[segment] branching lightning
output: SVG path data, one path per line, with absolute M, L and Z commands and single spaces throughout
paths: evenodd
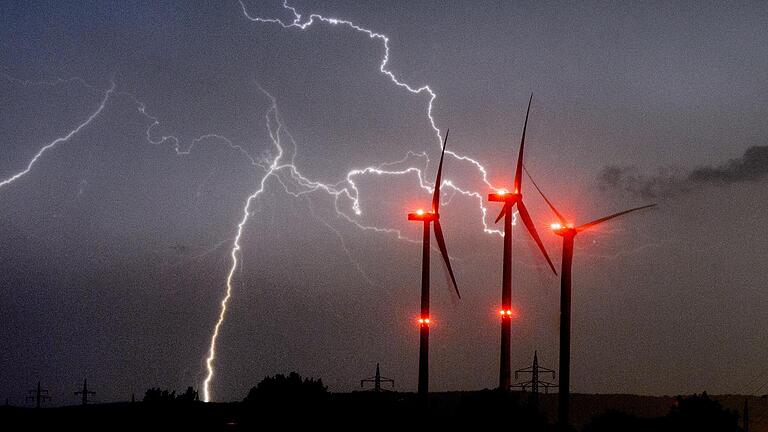
M 302 15 L 285 0 L 282 4 L 283 8 L 293 14 L 294 20 L 288 24 L 277 18 L 265 18 L 251 15 L 243 1 L 239 0 L 244 16 L 253 22 L 277 24 L 286 29 L 295 28 L 303 31 L 313 25 L 316 20 L 332 25 L 339 25 L 346 26 L 371 38 L 380 40 L 384 48 L 384 54 L 378 70 L 386 76 L 396 85 L 415 95 L 425 93 L 429 96 L 427 107 L 427 115 L 431 127 L 435 133 L 435 138 L 438 146 L 442 146 L 442 135 L 433 115 L 433 108 L 437 95 L 428 85 L 416 88 L 398 79 L 394 73 L 387 68 L 390 56 L 389 38 L 387 36 L 362 27 L 350 21 L 334 18 L 328 18 L 318 14 L 311 14 L 307 20 L 302 23 Z M 414 167 L 399 171 L 388 171 L 382 168 L 395 163 L 387 163 L 375 167 L 371 167 L 350 171 L 346 178 L 350 190 L 346 191 L 347 196 L 353 199 L 353 209 L 356 215 L 361 215 L 358 198 L 359 193 L 352 178 L 365 174 L 390 175 L 401 175 L 409 173 L 417 173 L 421 188 L 431 193 L 432 189 L 422 175 L 422 170 Z M 502 235 L 500 230 L 489 228 L 485 221 L 486 209 L 483 205 L 483 197 L 480 193 L 461 189 L 450 181 L 446 180 L 443 184 L 454 191 L 478 200 L 483 215 L 482 222 L 486 233 Z M 452 150 L 445 153 L 460 161 L 469 162 L 481 173 L 483 182 L 490 188 L 494 188 L 488 180 L 487 171 L 480 162 L 468 156 L 460 155 Z M 422 154 L 426 159 L 426 154 Z
M 117 94 L 128 96 L 136 104 L 137 110 L 150 122 L 146 132 L 146 140 L 153 145 L 171 144 L 179 156 L 189 154 L 198 142 L 205 140 L 220 141 L 246 158 L 255 169 L 264 172 L 257 186 L 245 201 L 230 251 L 231 263 L 226 279 L 226 289 L 220 304 L 218 318 L 213 328 L 205 362 L 206 376 L 203 382 L 203 401 L 211 401 L 210 385 L 214 376 L 217 342 L 233 291 L 233 279 L 241 261 L 242 237 L 253 211 L 251 206 L 267 188 L 269 179 L 273 178 L 288 195 L 298 197 L 317 192 L 332 197 L 334 208 L 339 218 L 364 231 L 395 236 L 401 240 L 419 243 L 419 240 L 410 239 L 395 228 L 367 225 L 360 220 L 363 213 L 357 179 L 366 176 L 415 176 L 420 188 L 429 193 L 433 190 L 424 173 L 430 161 L 426 153 L 408 152 L 401 160 L 351 170 L 336 184 L 326 184 L 306 177 L 295 164 L 297 144 L 281 119 L 276 100 L 269 92 L 257 84 L 258 89 L 271 101 L 265 116 L 266 127 L 273 151 L 266 156 L 256 157 L 226 137 L 218 134 L 206 134 L 194 139 L 188 147 L 183 147 L 176 136 L 155 136 L 153 132 L 161 121 L 149 113 L 145 104 L 129 93 L 117 93 L 113 82 L 95 111 L 84 121 L 65 135 L 43 146 L 28 163 L 25 169 L 0 182 L 0 188 L 10 184 L 29 173 L 45 152 L 69 140 L 89 125 L 101 114 L 110 98 Z M 283 28 L 304 31 L 316 23 L 343 26 L 381 42 L 385 50 L 378 70 L 398 87 L 414 95 L 427 95 L 426 114 L 438 145 L 442 146 L 442 135 L 433 115 L 433 108 L 437 95 L 430 86 L 414 87 L 400 80 L 388 67 L 390 52 L 389 40 L 387 36 L 362 27 L 349 21 L 313 14 L 306 20 L 302 20 L 302 15 L 285 1 L 282 7 L 293 14 L 294 20 L 288 24 L 279 19 L 253 16 L 241 0 L 243 15 L 252 22 L 278 24 Z M 483 203 L 483 193 L 458 186 L 448 178 L 442 182 L 443 189 L 452 196 L 459 194 L 478 202 L 484 233 L 502 235 L 501 231 L 490 227 L 486 221 L 487 210 Z M 488 180 L 486 168 L 475 159 L 447 150 L 448 155 L 463 163 L 468 163 L 478 171 L 483 182 L 490 189 L 495 189 Z M 328 223 L 323 221 L 338 237 L 349 258 L 368 282 L 372 282 L 347 248 L 342 235 Z M 407 166 L 412 159 L 425 161 L 421 166 Z M 287 138 L 288 146 L 282 145 Z M 286 153 L 285 148 L 294 150 Z
M 237 257 L 241 247 L 240 240 L 244 226 L 248 221 L 250 204 L 264 189 L 267 178 L 275 174 L 287 193 L 296 196 L 315 191 L 321 190 L 335 197 L 334 203 L 337 214 L 360 229 L 395 234 L 400 239 L 407 239 L 396 229 L 366 226 L 354 217 L 348 214 L 339 207 L 339 197 L 345 197 L 353 202 L 351 207 L 356 217 L 362 214 L 359 201 L 359 191 L 354 179 L 363 175 L 398 175 L 415 174 L 418 178 L 419 186 L 431 193 L 432 189 L 425 180 L 422 169 L 411 167 L 400 170 L 389 170 L 385 168 L 393 163 L 353 170 L 346 174 L 345 183 L 330 185 L 311 180 L 302 175 L 293 163 L 294 153 L 290 164 L 279 164 L 284 152 L 280 144 L 281 130 L 283 126 L 278 113 L 275 98 L 263 89 L 261 89 L 272 101 L 271 113 L 278 129 L 273 130 L 268 113 L 267 126 L 274 145 L 278 151 L 278 155 L 274 158 L 261 182 L 260 188 L 248 198 L 232 249 L 232 266 L 228 275 L 226 294 L 222 301 L 220 314 L 212 335 L 208 358 L 206 359 L 207 375 L 203 385 L 204 401 L 210 401 L 210 383 L 214 373 L 213 365 L 217 337 L 226 314 L 226 306 L 231 296 L 232 286 L 232 277 L 238 265 Z M 390 79 L 396 85 L 415 95 L 424 93 L 428 94 L 427 116 L 435 135 L 436 141 L 441 147 L 442 137 L 433 115 L 433 108 L 437 95 L 428 85 L 417 88 L 399 80 L 393 72 L 387 69 L 390 53 L 389 40 L 387 36 L 359 26 L 350 21 L 326 17 L 316 14 L 310 15 L 308 20 L 302 22 L 302 15 L 285 0 L 282 7 L 293 14 L 294 20 L 287 24 L 280 19 L 266 18 L 251 15 L 244 3 L 240 1 L 244 16 L 253 22 L 278 24 L 284 28 L 296 28 L 303 31 L 310 27 L 316 20 L 332 25 L 343 25 L 383 42 L 384 54 L 378 70 Z M 501 235 L 501 231 L 489 228 L 486 222 L 487 209 L 483 205 L 483 198 L 481 193 L 462 189 L 448 179 L 442 184 L 455 192 L 477 199 L 479 203 L 485 232 Z M 487 177 L 487 171 L 481 163 L 467 156 L 463 156 L 451 151 L 446 151 L 449 155 L 460 161 L 470 162 L 481 173 L 483 181 L 489 188 L 493 188 Z M 281 177 L 281 172 L 285 172 L 302 190 L 292 192 Z M 296 143 L 288 132 L 287 135 L 296 149 Z

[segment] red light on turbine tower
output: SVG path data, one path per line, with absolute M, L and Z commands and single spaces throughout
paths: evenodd
M 514 309 L 510 308 L 511 309 L 500 309 L 499 311 L 499 315 L 500 315 L 502 319 L 510 319 L 515 318 L 518 316 L 516 311 Z
M 431 323 L 431 319 L 427 317 L 428 318 L 419 318 L 418 321 L 421 326 L 429 326 Z

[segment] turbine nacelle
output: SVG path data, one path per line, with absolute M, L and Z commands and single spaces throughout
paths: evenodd
M 439 214 L 433 211 L 427 211 L 420 209 L 413 212 L 408 212 L 408 221 L 422 221 L 429 222 L 434 221 L 439 219 Z
M 512 191 L 502 188 L 488 194 L 488 201 L 495 202 L 507 202 L 514 203 L 521 199 L 522 197 L 521 193 L 516 189 Z
M 570 236 L 575 236 L 579 231 L 573 223 L 553 223 L 549 226 L 555 234 L 563 237 Z

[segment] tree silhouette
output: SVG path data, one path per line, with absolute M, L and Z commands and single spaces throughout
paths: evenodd
M 145 395 L 142 401 L 149 403 L 154 403 L 169 402 L 175 400 L 175 391 L 169 392 L 169 390 L 162 390 L 159 388 L 151 388 L 146 390 Z
M 176 395 L 176 391 L 170 391 L 166 389 L 162 390 L 159 388 L 151 388 L 146 391 L 143 400 L 144 402 L 153 403 L 166 403 L 178 401 L 179 402 L 188 402 L 199 401 L 198 392 L 193 387 L 189 386 L 183 394 Z
M 291 372 L 288 376 L 282 374 L 278 374 L 271 377 L 266 377 L 254 387 L 252 387 L 243 402 L 247 403 L 258 403 L 279 404 L 289 402 L 293 404 L 311 402 L 317 402 L 325 400 L 328 395 L 327 387 L 322 383 L 322 379 L 302 378 L 301 375 L 295 372 Z
M 736 432 L 741 431 L 738 425 L 738 413 L 724 409 L 720 403 L 712 399 L 705 392 L 700 395 L 680 396 L 676 398 L 675 405 L 666 416 L 657 418 L 640 418 L 636 416 L 616 411 L 609 411 L 593 418 L 589 424 L 584 428 L 584 432 L 611 432 L 615 431 L 630 432 L 685 432 L 689 431 L 704 432 Z
M 710 398 L 705 391 L 700 395 L 695 394 L 687 397 L 678 396 L 676 405 L 666 417 L 666 422 L 668 426 L 668 430 L 693 430 L 701 432 L 705 432 L 709 431 L 716 432 L 737 432 L 741 430 L 738 425 L 738 413 L 733 411 L 724 409 L 720 403 Z
M 177 396 L 176 399 L 178 401 L 188 402 L 199 401 L 198 392 L 193 389 L 193 387 L 189 386 L 184 393 Z

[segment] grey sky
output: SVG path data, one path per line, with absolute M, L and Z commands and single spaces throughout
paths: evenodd
M 25 176 L 0 188 L 0 340 L 0 395 L 17 404 L 38 379 L 48 386 L 59 403 L 76 403 L 72 393 L 86 375 L 102 401 L 123 400 L 152 386 L 180 388 L 202 383 L 206 353 L 231 264 L 232 243 L 246 198 L 260 186 L 267 162 L 277 156 L 268 125 L 293 161 L 305 178 L 343 187 L 349 171 L 401 160 L 387 169 L 425 168 L 425 158 L 407 152 L 439 154 L 438 140 L 427 119 L 428 94 L 412 95 L 378 71 L 384 51 L 381 41 L 344 26 L 316 23 L 304 30 L 248 21 L 239 3 L 141 2 L 5 2 L 0 4 L 0 180 L 22 171 L 43 146 L 68 133 L 94 113 L 114 83 L 103 110 L 72 138 L 45 152 Z M 450 148 L 483 164 L 493 185 L 510 182 L 528 94 L 534 92 L 525 164 L 558 207 L 579 222 L 646 202 L 651 198 L 604 185 L 604 167 L 631 167 L 632 179 L 697 178 L 703 167 L 725 170 L 768 138 L 768 4 L 761 2 L 573 2 L 351 2 L 292 2 L 299 12 L 341 18 L 390 37 L 390 70 L 415 89 L 427 84 L 437 94 L 432 113 L 439 129 L 451 128 Z M 682 194 L 657 195 L 658 210 L 635 214 L 577 239 L 574 278 L 573 391 L 666 394 L 697 391 L 750 392 L 753 370 L 761 371 L 768 345 L 761 335 L 768 298 L 765 176 L 742 182 L 700 182 Z M 348 391 L 379 362 L 401 390 L 415 390 L 420 249 L 416 244 L 355 225 L 399 230 L 404 238 L 418 239 L 418 227 L 405 221 L 406 211 L 429 202 L 413 170 L 402 176 L 363 174 L 354 177 L 362 215 L 355 215 L 350 198 L 309 190 L 284 171 L 268 179 L 244 228 L 233 294 L 220 339 L 212 390 L 215 400 L 239 399 L 264 375 L 293 370 L 322 378 L 336 391 Z M 434 267 L 433 389 L 452 390 L 492 387 L 497 373 L 501 240 L 484 232 L 479 200 L 447 190 L 443 224 L 464 299 L 453 302 L 439 266 Z M 520 315 L 513 332 L 513 366 L 525 367 L 537 348 L 543 366 L 557 366 L 558 282 L 522 234 L 516 238 L 513 293 Z M 444 175 L 461 189 L 485 196 L 488 190 L 476 165 L 449 157 Z M 249 15 L 292 20 L 278 2 L 247 2 Z M 527 188 L 529 207 L 543 232 L 553 219 L 532 188 Z M 545 244 L 559 265 L 559 238 L 544 232 Z M 268 95 L 274 96 L 283 128 L 276 136 L 277 120 Z M 490 213 L 483 221 L 491 227 L 497 208 L 484 202 Z M 435 164 L 429 164 L 424 179 L 433 180 Z

